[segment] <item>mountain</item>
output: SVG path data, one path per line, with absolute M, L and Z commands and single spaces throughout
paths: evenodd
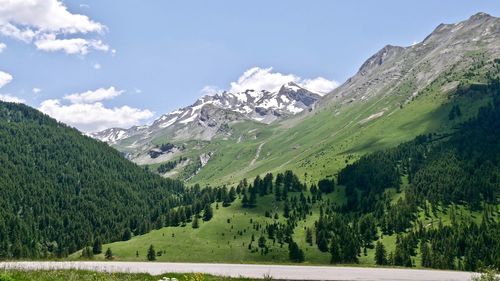
M 494 59 L 500 57 L 500 23 L 498 18 L 483 13 L 479 13 L 466 20 L 455 24 L 441 24 L 421 42 L 407 47 L 387 45 L 362 64 L 358 72 L 329 94 L 320 97 L 313 103 L 301 102 L 307 109 L 295 114 L 285 114 L 271 122 L 267 121 L 274 113 L 261 120 L 257 119 L 260 105 L 252 105 L 253 111 L 234 110 L 229 111 L 211 100 L 226 100 L 219 97 L 203 98 L 196 103 L 199 107 L 194 106 L 171 116 L 164 115 L 147 129 L 134 128 L 119 140 L 109 142 L 112 146 L 123 152 L 136 163 L 155 169 L 163 163 L 171 162 L 172 170 L 161 174 L 199 183 L 233 183 L 243 177 L 251 177 L 271 171 L 295 170 L 303 179 L 314 181 L 326 175 L 335 175 L 342 167 L 369 152 L 395 146 L 427 132 L 451 130 L 456 122 L 447 118 L 453 102 L 460 104 L 464 114 L 461 118 L 465 118 L 488 101 L 480 96 L 455 98 L 453 94 L 457 89 L 486 81 L 485 73 L 490 71 Z M 164 144 L 173 144 L 178 149 L 157 153 L 157 149 Z M 180 123 L 179 116 L 192 122 L 179 126 L 169 122 Z M 164 131 L 156 129 L 160 124 L 169 125 Z M 208 114 L 201 114 L 203 107 L 207 108 Z M 112 135 L 123 132 L 111 130 Z M 236 96 L 226 93 L 227 99 Z M 184 156 L 187 160 L 177 161 Z
M 499 35 L 500 26 L 499 19 L 484 13 L 478 13 L 467 20 L 456 24 L 441 24 L 421 42 L 408 47 L 387 45 L 363 63 L 358 72 L 321 101 L 322 104 L 329 103 L 345 103 L 365 100 L 374 96 L 395 95 L 405 95 L 408 99 L 401 102 L 405 103 L 438 77 L 453 67 L 453 72 L 472 64 L 473 54 L 479 55 L 480 53 L 487 58 L 497 58 L 500 52 Z M 457 85 L 449 84 L 450 89 Z
M 299 113 L 306 109 L 310 109 L 321 96 L 305 89 L 293 82 L 285 83 L 276 93 L 265 90 L 257 91 L 251 89 L 238 93 L 231 93 L 226 91 L 212 95 L 205 95 L 190 106 L 163 115 L 148 126 L 134 127 L 129 129 L 113 128 L 91 134 L 95 138 L 113 144 L 121 140 L 136 136 L 139 136 L 141 140 L 154 138 L 154 136 L 170 130 L 172 140 L 179 140 L 196 139 L 209 140 L 221 130 L 221 126 L 234 121 L 254 120 L 254 121 L 268 124 L 280 119 Z

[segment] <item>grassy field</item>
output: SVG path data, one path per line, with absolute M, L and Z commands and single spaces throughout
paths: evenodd
M 103 245 L 103 252 L 108 248 L 112 250 L 115 260 L 122 261 L 146 261 L 146 253 L 150 245 L 154 245 L 156 251 L 161 251 L 161 256 L 157 256 L 158 261 L 173 262 L 248 263 L 268 263 L 289 264 L 287 244 L 281 245 L 267 239 L 268 253 L 263 255 L 257 245 L 257 240 L 262 234 L 266 224 L 274 222 L 274 214 L 278 213 L 278 221 L 284 221 L 283 215 L 283 202 L 275 203 L 273 194 L 263 197 L 259 197 L 257 207 L 253 209 L 242 208 L 239 198 L 230 207 L 224 208 L 214 206 L 214 216 L 210 222 L 201 222 L 199 229 L 193 229 L 190 225 L 175 227 L 165 227 L 140 236 L 134 237 L 130 240 Z M 294 239 L 305 254 L 305 264 L 330 264 L 330 253 L 321 252 L 315 244 L 309 246 L 305 238 L 305 229 L 308 227 L 312 229 L 319 216 L 319 203 L 315 203 L 312 214 L 299 222 L 294 232 Z M 451 224 L 451 213 L 453 212 L 457 220 L 472 220 L 479 223 L 483 213 L 471 211 L 462 206 L 453 206 L 445 209 L 438 208 L 426 215 L 422 209 L 418 214 L 418 218 L 425 227 L 437 227 L 440 220 L 445 226 Z M 367 249 L 366 254 L 362 251 L 359 260 L 359 266 L 375 266 L 374 257 L 375 249 Z M 343 187 L 337 187 L 336 191 L 324 198 L 323 203 L 327 201 L 342 204 L 345 200 Z M 394 251 L 396 235 L 383 235 L 379 231 L 379 239 L 385 246 L 388 253 Z M 80 251 L 70 256 L 72 260 L 80 260 Z M 391 191 L 394 200 L 405 195 Z M 414 261 L 415 267 L 420 267 L 420 259 L 417 255 Z M 97 260 L 104 260 L 104 254 L 93 257 Z M 495 220 L 500 217 L 498 212 L 500 206 L 493 206 L 497 210 Z M 252 244 L 252 250 L 248 248 L 253 235 L 255 240 Z M 271 214 L 271 218 L 265 216 L 266 211 Z M 291 197 L 299 193 L 290 193 Z M 260 228 L 256 229 L 258 224 Z
M 278 213 L 278 221 L 283 221 L 283 202 L 277 204 L 274 200 L 274 196 L 270 195 L 265 197 L 259 197 L 257 207 L 253 209 L 242 208 L 239 198 L 229 207 L 225 208 L 214 206 L 214 218 L 208 222 L 200 221 L 199 229 L 193 229 L 190 224 L 183 227 L 167 227 L 153 231 L 147 234 L 135 237 L 128 241 L 119 242 L 103 245 L 103 251 L 110 247 L 116 260 L 145 261 L 148 247 L 153 244 L 156 251 L 163 251 L 162 255 L 157 257 L 157 261 L 194 262 L 220 262 L 243 263 L 289 263 L 287 244 L 281 245 L 268 239 L 267 244 L 269 248 L 269 253 L 264 255 L 258 250 L 257 241 L 263 231 L 263 227 L 268 223 L 275 222 L 274 213 Z M 305 241 L 304 226 L 312 227 L 318 216 L 318 210 L 314 209 L 312 216 L 300 222 L 294 237 L 305 252 L 308 263 L 317 264 L 328 264 L 330 259 L 329 254 L 320 252 L 317 247 L 307 245 Z M 329 200 L 340 202 L 344 197 L 342 188 L 338 188 L 337 191 L 328 196 Z M 71 259 L 78 259 L 81 253 L 77 252 L 70 256 Z M 255 240 L 252 244 L 252 251 L 248 248 L 253 234 Z M 104 255 L 97 255 L 94 259 L 104 259 Z M 265 216 L 266 211 L 271 213 L 272 219 Z
M 89 271 L 72 270 L 42 271 L 25 271 L 8 270 L 4 271 L 0 271 L 0 281 L 155 281 L 160 280 L 164 277 L 171 278 L 175 278 L 180 281 L 213 281 L 217 280 L 224 281 L 249 281 L 252 279 L 219 277 L 201 274 L 165 274 L 158 276 L 154 276 L 147 274 L 115 273 L 101 273 Z

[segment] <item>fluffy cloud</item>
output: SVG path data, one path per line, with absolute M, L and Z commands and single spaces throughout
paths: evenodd
M 230 92 L 241 92 L 249 89 L 253 89 L 258 91 L 265 90 L 273 92 L 278 91 L 282 85 L 289 82 L 293 82 L 307 89 L 320 94 L 326 94 L 338 86 L 337 82 L 332 80 L 328 80 L 322 77 L 311 79 L 304 79 L 293 74 L 284 74 L 277 72 L 272 72 L 272 67 L 266 68 L 255 67 L 246 71 L 239 77 L 237 81 L 231 83 Z
M 105 44 L 100 40 L 89 40 L 81 38 L 63 39 L 57 39 L 55 35 L 49 34 L 40 39 L 35 42 L 35 46 L 40 50 L 51 52 L 58 51 L 63 51 L 69 54 L 77 54 L 86 55 L 90 49 L 93 49 L 107 52 L 109 50 L 109 46 Z
M 1 43 L 0 41 L 0 53 L 2 53 L 6 48 L 7 47 L 5 43 Z
M 78 94 L 67 95 L 63 98 L 69 101 L 69 104 L 64 104 L 60 99 L 52 99 L 43 101 L 40 105 L 38 109 L 47 114 L 60 121 L 75 127 L 84 132 L 94 132 L 113 127 L 129 127 L 140 124 L 142 120 L 149 119 L 154 115 L 152 111 L 139 109 L 126 106 L 116 107 L 110 108 L 105 106 L 101 101 L 111 99 L 120 95 L 123 91 L 119 91 L 112 87 L 106 89 L 99 89 Z
M 0 0 L 0 34 L 6 36 L 14 38 L 28 43 L 34 41 L 37 48 L 44 51 L 63 51 L 69 54 L 86 54 L 91 49 L 102 51 L 108 51 L 109 47 L 98 40 L 83 39 L 80 35 L 94 33 L 101 34 L 106 30 L 106 26 L 92 20 L 86 16 L 69 12 L 61 0 Z M 57 38 L 61 36 L 65 37 L 80 34 L 77 38 Z
M 13 77 L 8 73 L 1 71 L 0 72 L 0 88 L 1 88 L 12 81 Z
M 14 96 L 12 96 L 8 94 L 0 94 L 0 101 L 16 103 L 25 103 L 25 100 Z
M 8 94 L 0 94 L 0 101 L 9 102 L 19 103 L 23 103 L 26 101 L 22 99 Z M 4 87 L 4 86 L 12 81 L 13 77 L 8 73 L 1 71 L 0 72 L 0 88 Z
M 39 94 L 42 90 L 40 88 L 36 87 L 32 89 L 32 92 L 35 94 Z
M 78 93 L 64 96 L 64 98 L 74 104 L 83 104 L 94 103 L 100 101 L 112 99 L 120 95 L 123 91 L 116 90 L 115 87 L 109 87 L 108 89 L 102 88 L 92 91 L 87 91 L 83 93 Z
M 311 91 L 318 93 L 325 94 L 330 92 L 334 89 L 339 86 L 338 82 L 337 82 L 333 80 L 329 80 L 322 77 L 318 77 L 314 79 L 305 79 L 300 82 L 300 85 L 305 88 Z

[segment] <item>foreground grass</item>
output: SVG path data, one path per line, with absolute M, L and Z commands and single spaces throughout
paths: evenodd
M 155 281 L 160 280 L 165 277 L 168 278 L 175 278 L 180 281 L 213 281 L 217 280 L 224 281 L 251 281 L 252 279 L 220 277 L 202 274 L 163 274 L 158 276 L 154 276 L 142 273 L 138 274 L 126 273 L 102 273 L 89 271 L 73 270 L 53 270 L 27 271 L 8 270 L 4 271 L 0 271 L 0 281 L 130 281 Z

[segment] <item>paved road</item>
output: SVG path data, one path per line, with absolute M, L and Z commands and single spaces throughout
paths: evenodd
M 302 266 L 268 265 L 224 264 L 185 263 L 137 262 L 5 262 L 0 264 L 0 268 L 21 269 L 25 270 L 44 269 L 54 270 L 55 269 L 81 269 L 106 272 L 128 272 L 132 273 L 145 272 L 155 275 L 160 275 L 166 273 L 187 273 L 198 272 L 221 276 L 257 278 L 263 278 L 264 275 L 271 275 L 274 279 L 289 280 L 367 280 L 390 281 L 426 281 L 430 280 L 443 281 L 459 280 L 461 281 L 470 280 L 472 274 L 467 272 L 405 269 L 377 268 L 341 267 L 325 266 Z

